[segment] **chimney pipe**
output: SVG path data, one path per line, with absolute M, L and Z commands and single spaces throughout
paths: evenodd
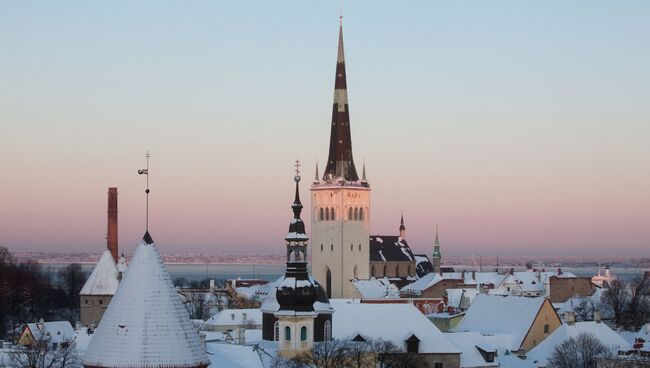
M 557 269 L 557 274 L 560 275 L 562 274 L 562 269 L 560 268 Z
M 115 262 L 117 263 L 119 259 L 118 246 L 118 212 L 117 191 L 117 187 L 108 187 L 108 215 L 107 240 L 107 248 L 111 253 Z

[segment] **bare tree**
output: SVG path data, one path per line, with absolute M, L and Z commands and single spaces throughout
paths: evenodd
M 49 344 L 45 342 L 38 342 L 25 347 L 20 347 L 8 354 L 8 362 L 7 367 L 16 368 L 77 368 L 81 366 L 79 355 L 73 340 L 69 340 L 57 345 Z
M 554 350 L 549 360 L 549 368 L 596 368 L 596 357 L 605 355 L 609 353 L 608 349 L 592 334 L 583 332 L 574 338 L 572 337 L 566 340 L 561 344 L 555 346 Z
M 629 306 L 627 312 L 627 324 L 637 330 L 650 320 L 650 278 L 645 277 L 636 280 L 631 284 L 630 291 Z
M 181 292 L 185 299 L 184 304 L 185 307 L 188 312 L 190 319 L 199 319 L 204 320 L 209 317 L 209 301 L 207 297 L 205 292 L 200 292 L 186 291 L 188 292 Z
M 624 322 L 626 310 L 629 302 L 630 296 L 629 290 L 623 281 L 616 279 L 608 284 L 607 288 L 603 294 L 602 300 L 603 308 L 611 313 L 614 317 L 616 325 L 622 326 Z
M 594 309 L 593 304 L 588 297 L 583 297 L 585 298 L 581 298 L 577 306 L 574 307 L 574 311 L 576 316 L 576 321 L 584 321 L 591 320 L 593 316 L 593 311 Z

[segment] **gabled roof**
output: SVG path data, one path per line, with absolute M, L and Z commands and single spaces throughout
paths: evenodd
M 28 323 L 27 327 L 30 331 L 34 340 L 39 341 L 46 341 L 50 343 L 59 343 L 73 340 L 75 335 L 74 330 L 68 321 L 50 321 L 52 322 L 34 323 Z
M 120 286 L 111 301 L 83 357 L 84 366 L 101 367 L 127 367 L 131 368 L 150 367 L 162 368 L 181 367 L 204 367 L 210 363 L 200 343 L 198 333 L 191 324 L 189 317 L 162 261 L 157 248 L 148 233 L 138 245 Z
M 512 337 L 512 343 L 510 350 L 515 351 L 519 349 L 538 314 L 547 299 L 543 297 L 533 297 L 507 296 L 478 294 L 474 299 L 470 307 L 466 312 L 465 316 L 458 325 L 451 331 L 456 332 L 480 332 L 486 334 L 506 334 Z
M 114 295 L 119 285 L 117 268 L 114 260 L 109 250 L 105 250 L 80 292 L 79 295 Z
M 379 235 L 375 236 L 370 236 L 370 261 L 380 262 L 393 261 L 415 261 L 415 257 L 406 241 L 398 236 L 390 236 Z
M 573 325 L 563 324 L 550 335 L 538 344 L 537 346 L 527 353 L 527 360 L 542 366 L 546 364 L 553 352 L 555 347 L 572 337 L 574 338 L 583 333 L 587 333 L 591 334 L 601 342 L 605 346 L 615 351 L 628 345 L 626 341 L 614 331 L 604 323 L 598 323 L 593 320 L 588 322 L 577 322 Z
M 391 341 L 397 346 L 405 350 L 406 346 L 405 341 L 414 334 L 420 341 L 419 347 L 420 353 L 460 353 L 459 349 L 447 339 L 443 333 L 434 325 L 412 304 L 385 304 L 347 303 L 332 303 L 335 311 L 332 316 L 333 338 L 349 340 L 360 334 L 366 339 L 382 339 Z
M 416 272 L 418 276 L 418 277 L 422 277 L 429 273 L 433 272 L 433 266 L 429 259 L 427 255 L 421 254 L 416 254 L 414 255 L 416 262 Z

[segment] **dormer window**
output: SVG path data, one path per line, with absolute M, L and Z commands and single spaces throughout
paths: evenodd
M 419 351 L 419 345 L 420 339 L 416 337 L 414 333 L 406 340 L 407 352 L 410 353 L 418 353 Z

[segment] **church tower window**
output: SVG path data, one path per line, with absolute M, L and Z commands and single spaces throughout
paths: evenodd
M 284 340 L 288 342 L 291 341 L 291 330 L 290 326 L 285 326 L 285 338 Z
M 362 221 L 364 220 L 364 212 L 363 208 L 360 208 L 359 211 L 359 220 Z
M 355 221 L 358 220 L 358 208 L 354 208 L 354 219 Z
M 353 219 L 353 210 L 351 206 L 349 209 L 348 219 L 349 221 Z
M 303 342 L 307 341 L 308 334 L 307 327 L 302 325 L 300 334 L 301 336 L 301 341 Z
M 320 214 L 319 219 L 321 221 L 325 220 L 324 219 L 324 212 L 323 208 L 320 208 L 319 213 L 320 211 L 319 216 Z
M 325 220 L 328 221 L 330 220 L 330 212 L 328 207 L 326 207 L 325 210 Z
M 331 328 L 331 323 L 329 320 L 325 322 L 324 327 L 324 340 L 326 341 L 330 341 L 332 337 Z

